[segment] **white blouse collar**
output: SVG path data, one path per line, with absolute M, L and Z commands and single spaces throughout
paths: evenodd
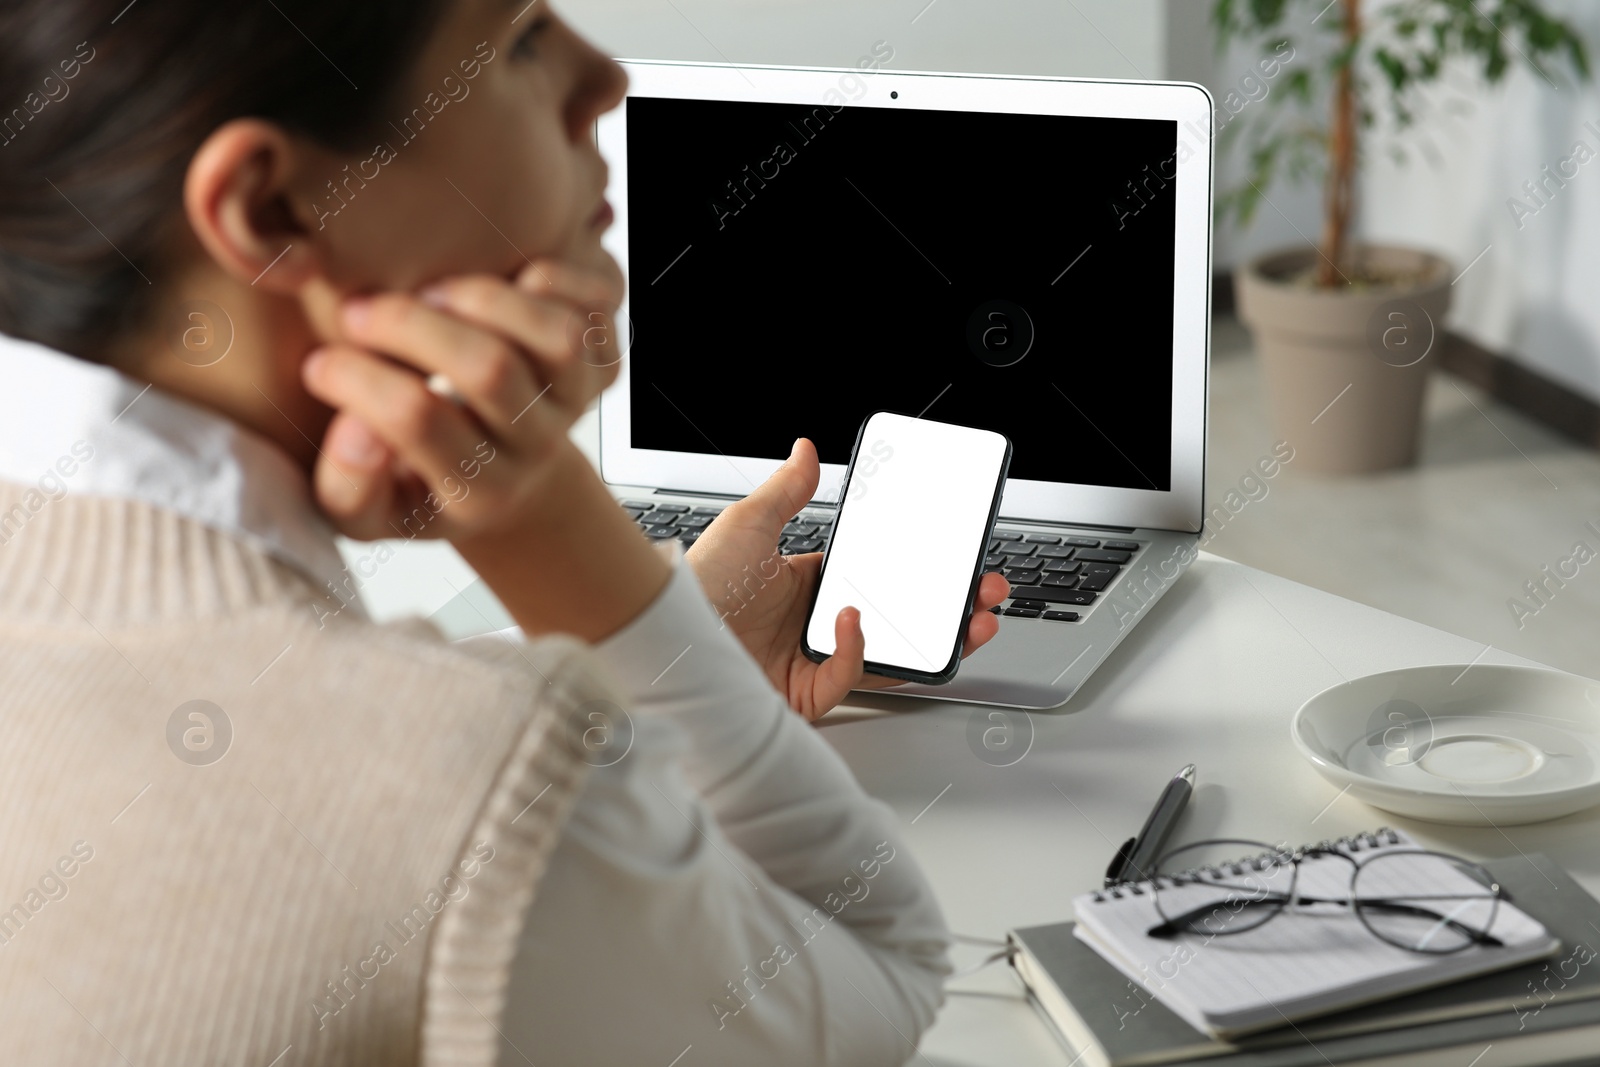
M 314 504 L 308 478 L 280 446 L 227 418 L 103 366 L 39 345 L 0 334 L 0 480 L 38 487 L 49 496 L 78 493 L 135 499 L 178 513 L 250 543 L 309 577 L 322 590 L 332 581 L 342 589 L 349 583 L 332 526 Z M 360 613 L 358 603 L 345 605 Z

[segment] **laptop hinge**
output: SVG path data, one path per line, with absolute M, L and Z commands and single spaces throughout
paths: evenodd
M 699 491 L 678 490 L 659 488 L 652 491 L 650 495 L 667 496 L 686 496 L 729 500 L 734 501 L 743 499 L 746 494 L 735 494 Z
M 1105 524 L 1086 523 L 1077 521 L 1032 519 L 1001 515 L 997 517 L 996 522 L 1016 525 L 1050 527 L 1064 526 L 1130 534 L 1134 533 L 1136 528 Z
M 1001 515 L 996 521 L 1015 525 L 1062 526 L 1129 534 L 1135 533 L 1135 528 L 1116 525 L 1031 519 Z M 745 494 L 734 494 L 661 488 L 654 490 L 653 495 L 662 496 L 680 496 L 729 500 L 736 501 L 744 498 Z M 805 506 L 814 507 L 837 508 L 837 502 L 825 500 L 812 500 Z

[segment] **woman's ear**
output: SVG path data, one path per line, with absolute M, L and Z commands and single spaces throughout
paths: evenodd
M 302 163 L 303 155 L 280 127 L 258 119 L 235 119 L 215 129 L 192 158 L 185 180 L 184 203 L 187 219 L 204 249 L 229 275 L 265 290 L 285 294 L 293 293 L 322 272 L 321 250 L 290 196 L 296 166 Z

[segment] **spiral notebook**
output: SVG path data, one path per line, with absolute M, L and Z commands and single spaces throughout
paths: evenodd
M 1557 953 L 1562 945 L 1544 926 L 1507 900 L 1497 903 L 1487 932 L 1502 943 L 1497 946 L 1474 944 L 1447 954 L 1414 952 L 1377 938 L 1345 905 L 1314 905 L 1303 913 L 1286 912 L 1248 931 L 1215 937 L 1194 931 L 1165 939 L 1147 935 L 1165 921 L 1148 880 L 1086 894 L 1075 898 L 1076 936 L 1193 1027 L 1215 1038 L 1230 1038 L 1548 957 Z M 1310 855 L 1300 863 L 1296 895 L 1342 901 L 1348 897 L 1352 866 L 1340 859 Z M 1441 860 L 1413 864 L 1414 880 L 1399 889 L 1420 899 L 1432 893 L 1448 898 L 1476 886 L 1451 864 Z M 1322 843 L 1366 863 L 1376 853 L 1420 848 L 1402 832 L 1387 829 Z M 1255 856 L 1224 865 L 1235 874 Z M 1200 874 L 1221 878 L 1224 872 L 1208 868 Z M 1170 897 L 1164 897 L 1168 916 L 1174 913 Z
M 1066 1062 L 1079 1067 L 1168 1067 L 1175 1064 L 1238 1067 L 1395 1067 L 1398 1056 L 1414 1067 L 1468 1067 L 1492 1044 L 1493 1052 L 1479 1060 L 1477 1067 L 1593 1064 L 1600 1033 L 1600 903 L 1561 866 L 1539 853 L 1516 853 L 1484 864 L 1522 910 L 1538 918 L 1564 945 L 1559 955 L 1227 1040 L 1213 1039 L 1185 1022 L 1075 936 L 1073 921 L 1011 930 L 1012 964 L 1029 1000 L 1064 1046 Z

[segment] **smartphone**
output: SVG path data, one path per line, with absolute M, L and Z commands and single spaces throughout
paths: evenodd
M 859 429 L 802 641 L 803 654 L 818 663 L 835 652 L 834 626 L 838 612 L 847 605 L 860 610 L 867 672 L 940 685 L 956 677 L 988 542 L 997 515 L 1012 454 L 1011 440 L 996 432 L 880 411 L 869 416 Z

